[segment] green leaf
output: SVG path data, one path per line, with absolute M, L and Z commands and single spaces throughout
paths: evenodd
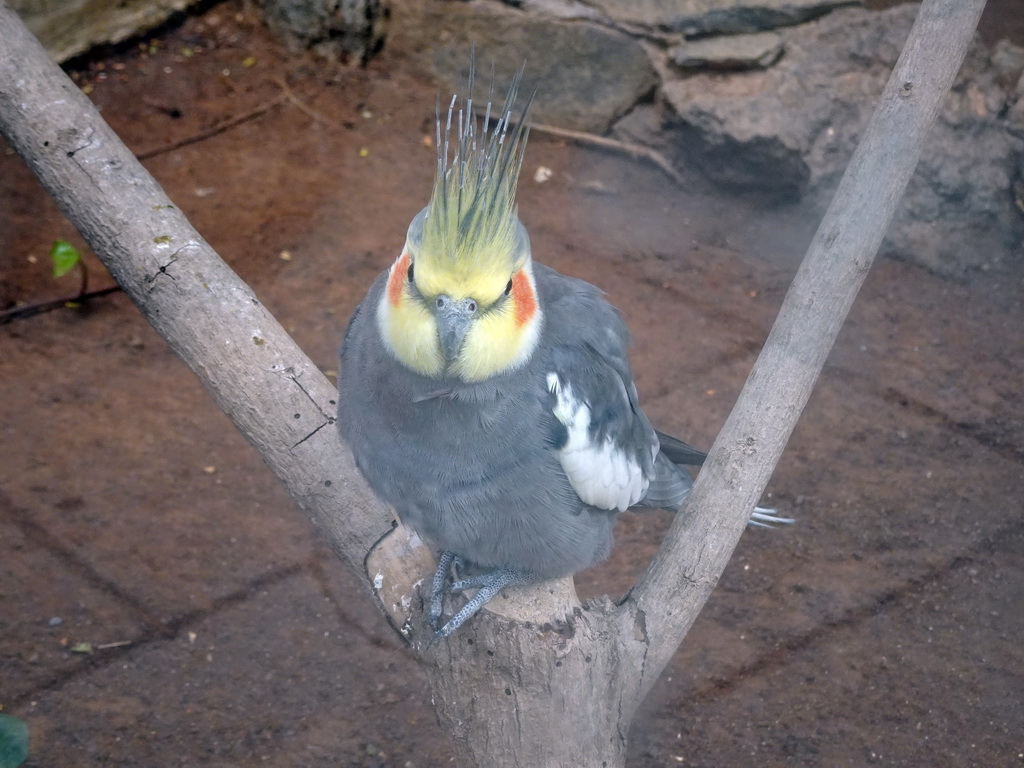
M 50 253 L 50 257 L 53 264 L 53 272 L 55 278 L 59 278 L 71 271 L 80 261 L 81 255 L 77 248 L 70 243 L 61 239 L 55 241 Z
M 0 768 L 16 768 L 24 762 L 28 754 L 28 728 L 22 720 L 8 715 L 0 714 Z

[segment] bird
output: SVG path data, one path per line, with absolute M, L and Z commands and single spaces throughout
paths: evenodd
M 596 286 L 533 261 L 529 236 L 517 213 L 516 191 L 528 137 L 532 94 L 513 120 L 524 69 L 512 78 L 500 110 L 488 98 L 480 116 L 473 109 L 474 72 L 471 64 L 465 93 L 453 95 L 445 114 L 439 102 L 436 117 L 437 168 L 429 202 L 411 221 L 403 249 L 390 267 L 376 279 L 350 319 L 341 344 L 337 425 L 369 487 L 395 510 L 398 518 L 438 552 L 438 565 L 430 584 L 428 619 L 436 638 L 448 637 L 504 588 L 568 576 L 603 561 L 611 553 L 616 516 L 632 507 L 681 509 L 694 480 L 682 465 L 701 465 L 707 454 L 654 428 L 641 408 L 628 357 L 629 334 L 623 318 Z M 756 507 L 749 522 L 760 527 L 789 522 L 774 510 Z M 447 596 L 477 590 L 446 622 L 442 616 Z

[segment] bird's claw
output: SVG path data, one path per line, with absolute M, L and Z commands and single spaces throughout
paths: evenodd
M 503 589 L 508 586 L 527 583 L 531 580 L 528 575 L 510 568 L 501 568 L 479 575 L 451 582 L 453 566 L 457 574 L 463 569 L 463 560 L 451 552 L 442 552 L 432 581 L 428 615 L 429 623 L 435 634 L 432 644 L 442 638 L 447 637 L 460 627 Z M 478 590 L 445 624 L 441 624 L 445 594 L 450 593 L 461 592 L 470 589 Z
M 431 628 L 436 632 L 440 630 L 446 586 L 451 577 L 451 569 L 457 558 L 453 552 L 440 552 L 438 564 L 432 579 L 428 612 L 428 617 Z
M 775 508 L 755 507 L 748 521 L 748 525 L 758 527 L 773 528 L 778 525 L 795 523 L 795 519 L 792 518 L 780 517 L 778 512 Z

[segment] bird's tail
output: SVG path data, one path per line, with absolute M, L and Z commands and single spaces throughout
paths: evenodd
M 662 508 L 672 511 L 678 511 L 688 496 L 692 487 L 692 479 L 687 471 L 678 465 L 701 466 L 707 457 L 706 453 L 678 439 L 659 431 L 655 430 L 662 448 L 656 459 L 654 475 L 647 493 L 641 504 L 645 506 Z M 755 507 L 748 522 L 750 526 L 771 528 L 781 524 L 790 524 L 796 521 L 791 518 L 781 517 L 775 508 L 763 507 Z
M 665 509 L 675 512 L 679 510 L 691 491 L 693 481 L 688 471 L 675 463 L 665 452 L 663 447 L 662 451 L 656 456 L 651 480 L 646 494 L 640 502 L 641 506 Z M 679 444 L 685 446 L 684 442 Z
M 661 453 L 676 465 L 701 466 L 707 457 L 706 453 L 676 438 L 656 430 L 655 431 L 661 446 Z

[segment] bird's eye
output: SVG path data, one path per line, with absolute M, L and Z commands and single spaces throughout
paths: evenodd
M 513 287 L 513 283 L 512 279 L 510 279 L 507 284 L 505 288 L 504 294 L 507 296 L 511 293 Z
M 466 309 L 471 313 L 476 313 L 478 306 L 476 301 L 471 300 L 466 303 Z
M 414 266 L 410 260 L 410 264 L 407 273 L 407 277 L 410 283 L 414 282 Z

